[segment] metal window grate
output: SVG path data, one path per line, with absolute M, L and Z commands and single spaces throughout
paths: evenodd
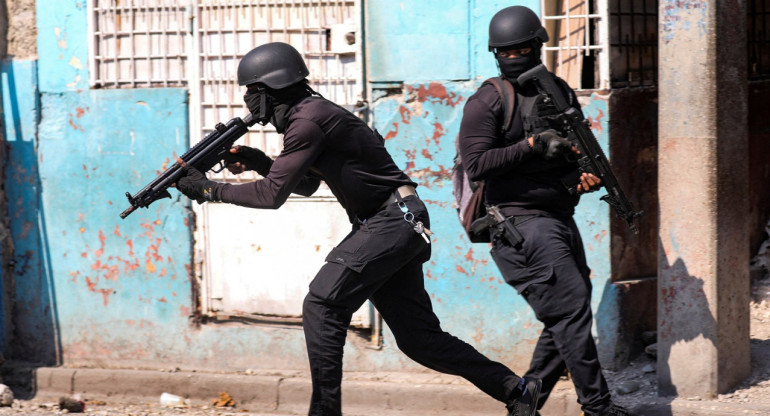
M 542 19 L 551 39 L 543 48 L 544 61 L 549 68 L 575 88 L 582 89 L 607 88 L 608 84 L 608 62 L 606 56 L 607 42 L 604 35 L 607 34 L 604 1 L 582 0 L 541 0 Z
M 770 0 L 750 0 L 747 5 L 747 34 L 749 69 L 749 75 L 750 79 L 766 79 L 770 78 Z
M 195 44 L 198 84 L 191 87 L 191 118 L 198 117 L 197 128 L 202 138 L 219 122 L 247 114 L 242 98 L 245 89 L 238 86 L 236 78 L 237 64 L 244 55 L 256 46 L 269 42 L 278 41 L 289 43 L 303 55 L 310 72 L 309 80 L 311 87 L 333 102 L 351 108 L 363 99 L 362 72 L 358 56 L 360 8 L 355 0 L 280 0 L 238 1 L 200 0 L 196 9 Z M 282 141 L 269 124 L 264 127 L 255 126 L 244 139 L 243 144 L 263 149 L 272 157 L 280 153 Z M 232 181 L 250 181 L 257 177 L 255 172 L 236 176 L 223 172 L 218 179 Z M 198 112 L 193 108 L 200 105 Z
M 187 84 L 188 74 L 186 68 L 188 51 L 190 11 L 188 3 L 175 0 L 92 0 L 88 2 L 89 9 L 88 18 L 91 31 L 90 76 L 90 83 L 94 88 L 155 87 L 183 86 Z
M 658 13 L 658 0 L 610 0 L 610 29 L 611 73 L 611 87 L 616 88 L 646 86 L 653 86 L 657 84 Z

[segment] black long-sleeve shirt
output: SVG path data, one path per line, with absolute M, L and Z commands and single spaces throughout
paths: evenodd
M 395 163 L 385 147 L 382 137 L 352 113 L 321 97 L 311 96 L 300 101 L 289 111 L 286 131 L 283 139 L 284 147 L 267 172 L 259 172 L 265 178 L 253 182 L 242 184 L 216 184 L 215 193 L 220 201 L 248 207 L 275 209 L 281 206 L 292 192 L 309 197 L 324 180 L 347 213 L 351 221 L 357 217 L 361 219 L 371 217 L 396 188 L 403 185 L 417 186 Z
M 578 196 L 570 195 L 561 181 L 562 177 L 576 168 L 575 164 L 562 159 L 548 161 L 533 153 L 526 140 L 521 114 L 520 99 L 516 100 L 511 128 L 505 134 L 501 133 L 504 120 L 502 100 L 495 87 L 490 84 L 484 84 L 466 102 L 460 129 L 459 144 L 463 164 L 472 181 L 485 181 L 485 196 L 488 203 L 501 207 L 505 215 L 543 214 L 564 217 L 572 215 L 579 200 Z M 559 80 L 562 88 L 570 99 L 570 104 L 579 109 L 575 94 L 564 81 Z M 534 97 L 538 92 L 531 87 L 527 88 L 516 86 L 517 93 L 525 97 Z

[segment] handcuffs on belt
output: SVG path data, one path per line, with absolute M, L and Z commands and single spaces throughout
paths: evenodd
M 422 237 L 428 245 L 430 242 L 430 237 L 434 234 L 420 221 L 414 222 L 414 215 L 406 205 L 401 195 L 400 188 L 408 188 L 405 186 L 399 188 L 394 192 L 398 206 L 403 213 L 404 220 L 412 226 L 414 231 Z M 408 195 L 416 194 L 413 187 L 408 187 L 415 193 L 409 193 Z

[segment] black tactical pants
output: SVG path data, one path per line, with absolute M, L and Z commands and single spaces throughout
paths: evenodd
M 429 368 L 445 373 L 462 376 L 495 399 L 507 403 L 511 392 L 519 382 L 519 377 L 502 364 L 489 360 L 469 345 L 441 329 L 439 320 L 432 310 L 430 298 L 424 287 L 422 265 L 430 256 L 430 247 L 403 218 L 402 212 L 394 202 L 372 217 L 353 226 L 353 230 L 327 257 L 327 261 L 310 284 L 310 290 L 304 301 L 303 320 L 313 388 L 309 412 L 311 416 L 341 416 L 341 389 L 343 348 L 351 316 L 367 299 L 371 299 L 395 337 L 398 346 L 408 357 Z M 417 221 L 421 221 L 429 227 L 428 214 L 423 203 L 414 195 L 403 199 Z
M 578 394 L 578 399 L 586 413 L 598 413 L 610 404 L 610 395 L 605 379 L 602 373 L 594 340 L 591 331 L 592 323 L 590 270 L 587 265 L 581 237 L 573 219 L 563 220 L 546 217 L 536 217 L 527 219 L 516 225 L 525 240 L 519 248 L 511 247 L 506 241 L 498 239 L 493 242 L 492 256 L 506 281 L 517 289 L 531 306 L 538 320 L 545 325 L 536 346 L 527 376 L 541 379 L 543 383 L 539 406 L 540 409 L 566 367 L 569 371 Z

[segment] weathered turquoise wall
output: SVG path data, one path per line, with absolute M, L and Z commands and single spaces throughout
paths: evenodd
M 133 213 L 124 221 L 117 215 L 128 206 L 123 193 L 137 191 L 189 146 L 187 90 L 183 89 L 90 90 L 88 86 L 87 18 L 83 1 L 40 0 L 37 4 L 39 61 L 4 63 L 2 88 L 5 125 L 11 156 L 8 182 L 16 247 L 15 337 L 11 342 L 16 355 L 36 362 L 120 366 L 172 366 L 220 369 L 306 369 L 302 328 L 285 326 L 193 323 L 192 238 L 189 201 L 172 191 L 174 197 Z M 373 120 L 399 164 L 420 183 L 419 191 L 431 211 L 435 241 L 433 258 L 426 266 L 427 286 L 444 328 L 518 371 L 525 370 L 540 327 L 525 302 L 500 277 L 485 245 L 471 244 L 464 238 L 455 214 L 450 179 L 455 139 L 465 101 L 485 77 L 497 75 L 494 61 L 486 48 L 487 23 L 495 11 L 510 4 L 490 1 L 447 2 L 396 2 L 378 0 L 366 2 L 368 77 L 372 84 Z M 578 217 L 594 272 L 595 287 L 605 287 L 609 273 L 607 208 L 594 195 L 584 198 Z M 344 352 L 347 370 L 416 370 L 421 368 L 397 351 L 391 334 L 386 329 L 383 349 L 372 350 L 352 336 Z M 583 106 L 602 142 L 607 143 L 606 100 L 593 94 Z M 536 9 L 538 1 L 523 2 Z
M 453 201 L 451 178 L 456 136 L 461 122 L 463 106 L 483 80 L 498 75 L 495 61 L 487 47 L 488 23 L 496 11 L 513 4 L 507 2 L 477 1 L 448 3 L 439 1 L 415 2 L 391 2 L 383 0 L 367 2 L 368 30 L 366 40 L 374 124 L 383 135 L 398 164 L 420 183 L 418 191 L 430 209 L 435 240 L 432 259 L 426 268 L 427 288 L 433 299 L 435 309 L 445 329 L 477 346 L 484 353 L 517 369 L 526 369 L 533 348 L 542 327 L 522 297 L 503 281 L 488 252 L 489 245 L 469 243 L 460 226 Z M 609 281 L 609 207 L 598 199 L 602 193 L 594 193 L 583 197 L 576 216 L 584 240 L 595 289 L 593 303 L 595 311 L 602 301 L 603 292 L 610 298 L 616 297 L 612 291 L 603 291 Z M 581 98 L 584 112 L 605 151 L 608 144 L 607 96 L 592 94 Z M 538 12 L 539 1 L 518 2 Z M 615 321 L 608 321 L 609 328 L 602 333 L 612 334 Z M 604 340 L 603 345 L 613 346 L 614 340 Z

